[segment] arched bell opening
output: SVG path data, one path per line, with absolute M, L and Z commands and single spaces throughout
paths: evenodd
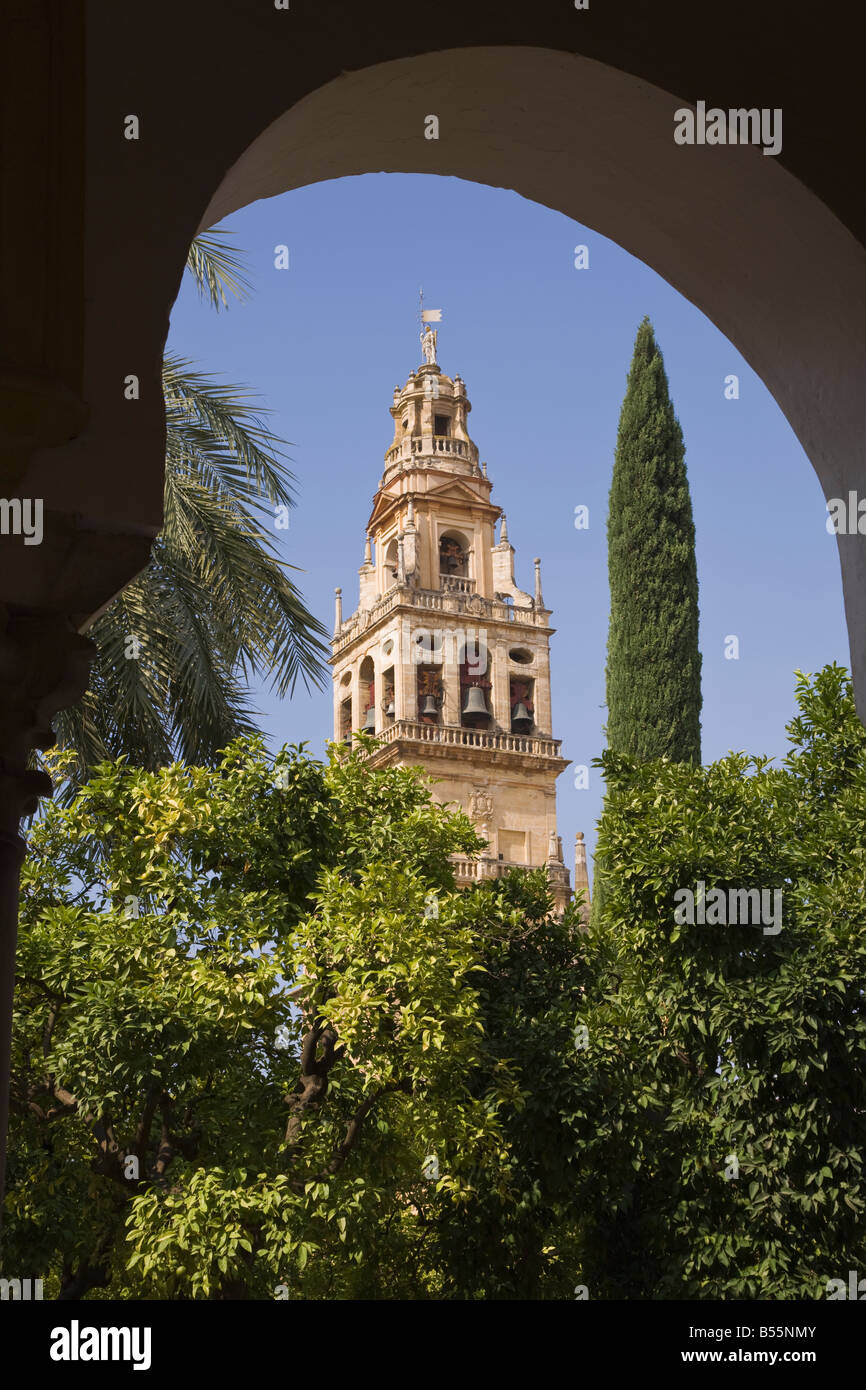
M 489 729 L 492 719 L 491 703 L 492 687 L 489 656 L 485 647 L 480 642 L 473 653 L 466 647 L 460 666 L 460 724 L 466 728 Z
M 430 725 L 439 723 L 443 701 L 443 685 L 441 667 L 429 665 L 418 665 L 417 670 L 417 716 L 420 722 Z
M 367 656 L 362 661 L 359 674 L 362 721 L 360 727 L 363 732 L 372 734 L 376 733 L 376 688 L 374 663 L 371 657 Z
M 510 729 L 514 734 L 529 734 L 535 725 L 534 694 L 534 684 L 532 678 L 511 676 L 509 686 Z
M 393 538 L 388 543 L 385 549 L 384 562 L 384 572 L 385 588 L 389 589 L 397 583 L 398 577 L 398 544 L 397 539 Z
M 468 546 L 464 537 L 455 532 L 446 532 L 440 537 L 439 546 L 439 572 L 441 578 L 468 578 L 469 573 L 468 558 Z
M 382 674 L 382 685 L 383 695 L 381 703 L 381 707 L 385 726 L 392 724 L 396 716 L 395 689 L 395 676 L 394 667 L 390 666 Z
M 350 695 L 341 701 L 340 705 L 339 722 L 339 734 L 340 742 L 350 748 L 352 741 L 352 699 Z

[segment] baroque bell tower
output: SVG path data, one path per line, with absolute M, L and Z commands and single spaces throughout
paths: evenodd
M 517 588 L 505 514 L 491 500 L 492 485 L 466 425 L 471 407 L 462 377 L 442 374 L 437 361 L 437 333 L 427 325 L 421 336 L 424 362 L 393 395 L 394 434 L 369 517 L 358 609 L 344 621 L 339 588 L 332 651 L 335 739 L 349 747 L 358 728 L 382 740 L 369 761 L 420 766 L 437 780 L 432 791 L 438 801 L 459 803 L 488 844 L 477 862 L 455 857 L 457 883 L 503 874 L 513 868 L 546 866 L 557 911 L 562 912 L 572 893 L 556 825 L 556 777 L 568 765 L 552 732 L 549 650 L 551 612 L 543 601 L 539 558 L 534 560 L 534 592 Z M 589 896 L 583 835 L 576 845 L 575 888 Z

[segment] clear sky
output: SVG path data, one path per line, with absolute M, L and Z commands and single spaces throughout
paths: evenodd
M 463 375 L 472 407 L 468 425 L 494 484 L 492 500 L 507 512 L 518 586 L 533 590 L 533 556 L 541 555 L 544 596 L 556 631 L 551 643 L 553 731 L 573 764 L 588 764 L 602 750 L 608 605 L 606 513 L 618 419 L 637 326 L 645 313 L 652 319 L 683 433 L 696 527 L 703 665 L 703 758 L 706 763 L 735 748 L 780 757 L 786 752 L 785 723 L 794 715 L 794 669 L 814 671 L 833 659 L 849 666 L 838 556 L 818 478 L 773 398 L 730 343 L 703 314 L 648 267 L 605 238 L 515 193 L 445 177 L 373 174 L 314 185 L 248 206 L 225 223 L 245 258 L 254 293 L 217 316 L 185 282 L 173 311 L 168 347 L 228 382 L 248 384 L 286 445 L 299 496 L 288 530 L 274 533 L 311 610 L 332 630 L 335 586 L 342 585 L 346 617 L 356 608 L 367 517 L 393 431 L 392 393 L 420 363 L 417 290 L 423 285 L 426 307 L 442 309 L 438 358 L 444 373 Z M 253 693 L 271 744 L 307 741 L 318 756 L 331 732 L 331 690 L 277 700 L 264 685 Z M 578 828 L 592 851 L 603 787 L 594 768 L 588 790 L 576 790 L 571 767 L 559 777 L 558 819 L 568 866 Z M 724 382 L 730 372 L 739 376 L 739 400 L 725 399 Z M 589 247 L 589 269 L 574 269 L 574 248 Z M 589 507 L 589 530 L 574 529 L 577 505 Z M 289 247 L 289 269 L 275 269 L 275 246 Z M 725 638 L 739 639 L 739 660 L 725 659 Z

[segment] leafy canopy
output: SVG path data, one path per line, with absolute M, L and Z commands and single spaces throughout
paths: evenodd
M 576 927 L 559 924 L 550 965 L 543 958 L 550 902 L 543 873 L 467 893 L 456 891 L 448 855 L 480 846 L 467 818 L 434 803 L 418 774 L 400 767 L 373 771 L 357 757 L 321 764 L 290 748 L 269 763 L 259 737 L 234 743 L 214 770 L 174 765 L 153 773 L 129 768 L 120 760 L 99 770 L 70 807 L 50 806 L 36 825 L 24 874 L 16 1006 L 12 1149 L 7 1207 L 7 1254 L 37 1265 L 61 1298 L 99 1289 L 114 1297 L 353 1297 L 498 1296 L 514 1286 L 512 1217 L 521 1223 L 521 1246 L 537 1271 L 554 1268 L 552 1199 L 532 1218 L 551 1162 L 560 1187 L 568 1155 L 549 1156 L 534 1129 L 552 1096 L 533 1112 L 531 1068 L 550 988 L 550 1022 L 566 1037 L 571 1013 L 556 968 L 576 956 Z M 507 991 L 494 1006 L 499 977 Z
M 798 674 L 799 715 L 788 728 L 793 747 L 781 768 L 737 752 L 704 769 L 667 761 L 645 764 L 609 752 L 601 759 L 609 789 L 599 842 L 610 870 L 605 918 L 587 938 L 587 1048 L 580 1053 L 581 1103 L 574 1115 L 575 1139 L 582 1156 L 581 1253 L 591 1297 L 780 1299 L 824 1297 L 827 1281 L 866 1265 L 866 1016 L 863 1009 L 866 944 L 866 733 L 856 714 L 850 682 L 841 667 L 829 666 L 813 679 Z M 781 931 L 765 933 L 761 926 L 676 921 L 677 892 L 703 884 L 717 890 L 757 889 L 782 893 Z

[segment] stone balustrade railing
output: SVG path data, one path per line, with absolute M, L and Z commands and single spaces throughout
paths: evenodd
M 473 581 L 469 578 L 457 576 L 453 576 L 449 574 L 442 574 L 440 577 L 441 586 L 443 593 L 452 593 L 470 595 L 473 591 Z
M 513 870 L 528 871 L 542 867 L 546 869 L 551 880 L 562 881 L 566 886 L 568 882 L 568 872 L 564 865 L 546 864 L 542 866 L 508 861 L 482 856 L 475 860 L 459 855 L 451 855 L 449 859 L 454 869 L 456 882 L 459 886 L 465 883 L 482 879 L 503 877 Z
M 403 440 L 389 449 L 385 456 L 386 466 L 390 466 L 402 459 L 433 457 L 440 455 L 462 459 L 471 462 L 473 458 L 472 447 L 464 441 L 448 436 L 414 436 Z
M 529 626 L 547 626 L 547 611 L 528 607 L 519 607 L 497 600 L 489 600 L 471 592 L 471 580 L 444 577 L 442 590 L 422 590 L 396 584 L 368 609 L 360 609 L 342 622 L 339 636 L 333 640 L 333 652 L 335 656 L 364 628 L 373 626 L 392 609 L 400 605 L 424 609 L 434 612 L 459 614 Z
M 412 720 L 398 720 L 384 728 L 376 737 L 386 745 L 398 740 L 408 740 L 420 743 L 452 747 L 475 748 L 508 752 L 532 754 L 537 756 L 560 757 L 561 740 L 537 734 L 520 735 L 509 732 L 472 729 L 456 725 L 430 724 Z

